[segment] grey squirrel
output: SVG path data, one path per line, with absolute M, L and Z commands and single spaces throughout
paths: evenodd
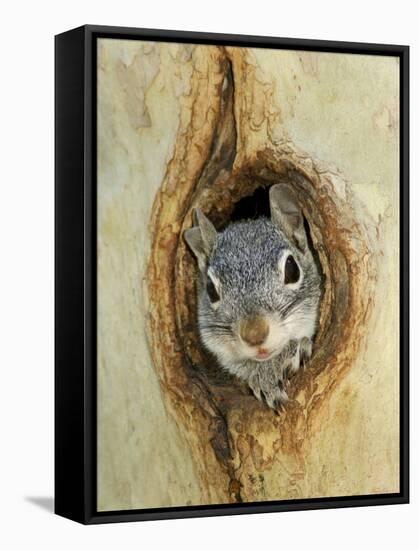
M 263 217 L 252 220 L 233 222 L 219 233 L 208 218 L 198 208 L 194 212 L 194 227 L 185 230 L 184 238 L 197 259 L 199 271 L 197 286 L 199 332 L 202 343 L 218 359 L 220 366 L 247 383 L 258 400 L 265 401 L 273 410 L 281 407 L 288 399 L 286 388 L 289 379 L 312 354 L 312 341 L 317 327 L 321 289 L 321 276 L 308 244 L 303 215 L 290 184 L 280 183 L 269 188 L 271 220 Z

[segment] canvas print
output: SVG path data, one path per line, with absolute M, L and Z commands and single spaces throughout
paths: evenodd
M 400 184 L 399 118 L 400 106 L 399 58 L 394 56 L 212 45 L 113 38 L 97 38 L 97 66 L 97 508 L 98 512 L 222 504 L 291 501 L 304 499 L 393 494 L 400 492 L 399 238 Z

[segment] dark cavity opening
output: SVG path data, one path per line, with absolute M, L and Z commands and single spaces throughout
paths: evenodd
M 236 221 L 250 219 L 255 219 L 262 216 L 270 218 L 269 193 L 269 187 L 258 187 L 252 194 L 241 199 L 236 203 L 228 221 Z

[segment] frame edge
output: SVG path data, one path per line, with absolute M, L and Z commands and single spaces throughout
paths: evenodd
M 84 168 L 85 150 L 84 127 L 85 108 L 84 99 L 85 78 L 84 71 L 84 27 L 55 36 L 55 429 L 55 498 L 54 513 L 82 523 L 86 522 L 84 497 L 85 493 L 85 456 L 84 433 L 85 381 L 84 340 L 85 336 L 83 303 L 85 291 L 84 276 Z

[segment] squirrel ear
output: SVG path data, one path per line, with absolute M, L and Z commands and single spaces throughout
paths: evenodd
M 210 256 L 215 245 L 217 237 L 217 232 L 215 228 L 208 218 L 202 213 L 200 209 L 195 209 L 193 215 L 195 226 L 184 231 L 184 238 L 190 248 L 197 258 L 199 267 L 201 270 L 205 270 L 209 256 Z
M 297 200 L 294 192 L 289 184 L 284 183 L 280 183 L 271 187 L 269 193 L 271 217 L 272 222 L 284 233 L 288 239 L 292 242 L 304 253 L 307 249 L 307 238 L 304 226 L 304 221 L 302 212 Z

